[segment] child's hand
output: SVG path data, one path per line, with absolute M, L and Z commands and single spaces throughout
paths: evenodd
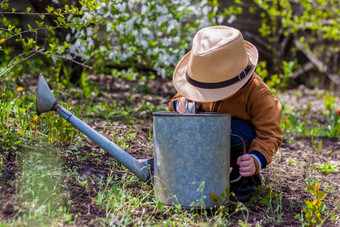
M 190 100 L 187 100 L 187 99 L 183 97 L 179 99 L 177 103 L 177 112 L 182 113 L 180 114 L 186 113 L 186 102 Z M 197 103 L 196 101 L 195 106 L 197 111 L 201 105 L 201 103 Z
M 239 171 L 241 176 L 248 177 L 254 175 L 256 171 L 256 167 L 253 159 L 250 154 L 245 154 L 240 156 L 239 156 L 237 160 L 237 164 L 239 165 Z
M 177 103 L 177 112 L 182 113 L 180 114 L 186 113 L 186 102 L 187 100 L 183 97 L 179 99 Z

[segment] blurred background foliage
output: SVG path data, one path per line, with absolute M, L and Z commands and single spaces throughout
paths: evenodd
M 288 87 L 304 84 L 309 87 L 323 87 L 338 92 L 340 84 L 339 52 L 340 26 L 340 2 L 336 0 L 242 0 L 225 1 L 209 0 L 200 1 L 194 0 L 132 0 L 126 1 L 96 0 L 56 0 L 47 2 L 42 0 L 16 1 L 4 0 L 0 2 L 0 79 L 38 75 L 42 72 L 65 85 L 71 83 L 81 86 L 89 74 L 102 74 L 127 77 L 135 80 L 141 73 L 151 79 L 160 76 L 164 78 L 171 77 L 174 68 L 179 60 L 190 48 L 192 39 L 197 30 L 206 26 L 220 24 L 232 26 L 241 30 L 245 38 L 256 45 L 260 53 L 260 62 L 257 71 L 272 89 Z M 123 71 L 129 73 L 118 73 Z

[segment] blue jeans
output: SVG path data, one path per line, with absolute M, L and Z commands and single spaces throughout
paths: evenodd
M 239 167 L 236 163 L 239 156 L 243 154 L 243 143 L 241 139 L 238 137 L 242 138 L 244 142 L 246 147 L 247 152 L 249 148 L 252 141 L 255 137 L 255 129 L 253 125 L 243 120 L 241 120 L 237 118 L 232 118 L 231 121 L 231 138 L 230 161 L 230 165 L 233 169 L 232 174 L 231 172 L 230 178 L 231 180 L 237 178 L 239 174 Z

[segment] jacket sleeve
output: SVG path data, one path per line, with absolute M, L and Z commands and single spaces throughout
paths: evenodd
M 174 106 L 174 102 L 178 101 L 181 97 L 184 97 L 179 93 L 177 93 L 170 101 L 168 109 L 170 110 L 168 111 L 176 111 Z
M 257 159 L 259 165 L 256 172 L 260 169 L 265 168 L 267 164 L 271 163 L 272 159 L 274 155 L 277 151 L 282 141 L 282 134 L 280 124 L 282 114 L 281 105 L 279 101 L 273 96 L 269 90 L 267 90 L 251 102 L 252 104 L 249 108 L 250 113 L 252 117 L 251 122 L 255 127 L 256 136 L 251 145 L 249 149 L 250 154 Z

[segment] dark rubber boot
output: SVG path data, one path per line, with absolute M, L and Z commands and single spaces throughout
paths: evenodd
M 235 196 L 230 196 L 230 200 L 236 202 L 244 202 L 242 203 L 248 202 L 250 198 L 257 190 L 257 186 L 261 184 L 261 178 L 259 174 L 249 177 L 241 177 L 240 180 L 230 184 L 230 192 L 234 192 Z

